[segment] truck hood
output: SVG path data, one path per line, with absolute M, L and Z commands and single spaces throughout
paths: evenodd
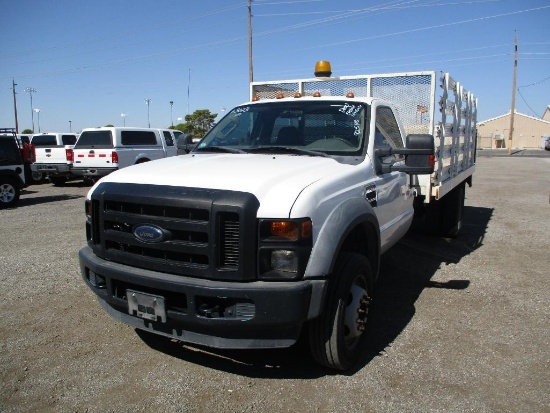
M 259 217 L 277 217 L 288 216 L 293 204 L 303 189 L 315 182 L 328 176 L 332 176 L 353 167 L 336 162 L 332 158 L 283 155 L 245 154 L 192 154 L 171 157 L 128 167 L 112 173 L 101 179 L 90 191 L 89 196 L 100 182 L 110 182 L 161 185 L 216 189 L 247 192 L 254 194 L 260 202 Z

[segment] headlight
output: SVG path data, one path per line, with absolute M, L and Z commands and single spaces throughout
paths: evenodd
M 297 279 L 303 276 L 312 247 L 312 222 L 308 219 L 299 219 L 297 220 L 261 220 L 259 226 L 259 278 L 266 280 L 288 280 Z
M 281 271 L 283 272 L 296 274 L 298 271 L 298 256 L 296 251 L 288 250 L 272 250 L 271 255 L 271 268 L 276 271 Z

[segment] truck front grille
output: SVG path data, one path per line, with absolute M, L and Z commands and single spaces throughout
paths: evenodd
M 90 244 L 95 254 L 102 258 L 134 267 L 178 275 L 217 280 L 248 280 L 256 278 L 256 213 L 260 202 L 251 194 L 240 192 L 163 186 L 110 183 L 101 183 L 92 195 L 92 215 Z M 152 230 L 154 239 L 143 239 L 136 235 L 136 228 L 145 228 Z

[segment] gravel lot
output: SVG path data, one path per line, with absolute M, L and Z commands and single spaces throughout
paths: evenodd
M 84 243 L 84 199 L 88 187 L 77 181 L 60 188 L 47 184 L 28 187 L 17 208 L 0 211 L 0 286 L 1 290 L 0 351 L 1 378 L 0 411 L 10 412 L 392 412 L 550 412 L 550 288 L 549 279 L 550 225 L 549 220 L 550 158 L 480 156 L 472 189 L 468 187 L 463 232 L 456 240 L 439 239 L 411 234 L 385 255 L 370 330 L 369 353 L 357 370 L 342 376 L 315 366 L 302 346 L 279 351 L 205 351 L 166 339 L 152 340 L 107 317 L 80 277 L 77 252 Z

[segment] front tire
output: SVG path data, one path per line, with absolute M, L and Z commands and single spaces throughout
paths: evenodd
M 13 207 L 18 202 L 20 195 L 20 188 L 10 179 L 2 178 L 4 179 L 0 179 L 0 209 Z
M 343 371 L 349 369 L 356 363 L 365 351 L 367 321 L 373 297 L 373 272 L 369 260 L 360 254 L 352 253 L 342 253 L 336 263 L 324 310 L 320 316 L 309 323 L 309 336 L 310 348 L 313 358 L 319 363 L 327 367 Z

